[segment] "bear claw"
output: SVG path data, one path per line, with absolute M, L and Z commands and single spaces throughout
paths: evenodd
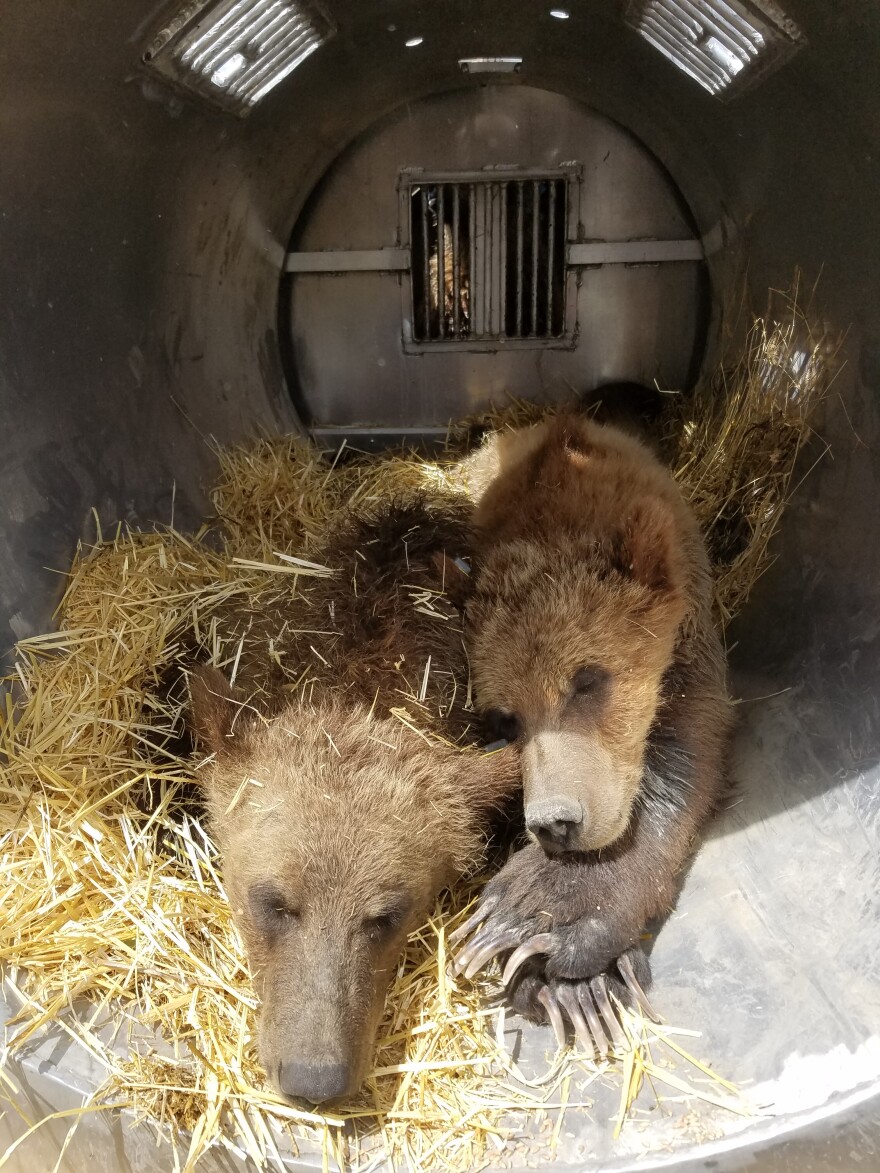
M 560 1046 L 564 1046 L 567 1040 L 566 1017 L 581 1048 L 605 1061 L 612 1053 L 625 1050 L 628 1040 L 610 996 L 609 980 L 604 974 L 587 981 L 553 981 L 543 985 L 534 999 L 543 1007 Z
M 602 1019 L 615 1046 L 619 1048 L 625 1048 L 627 1040 L 626 1036 L 618 1020 L 616 1012 L 610 1000 L 607 985 L 603 975 L 590 980 L 589 988 Z
M 590 1042 L 603 1060 L 608 1057 L 610 1044 L 593 999 L 588 988 L 580 984 L 577 989 L 577 994 L 580 1007 L 586 1017 L 589 1027 Z M 578 1028 L 575 1023 L 576 1034 Z
M 505 966 L 502 977 L 502 984 L 508 985 L 518 969 L 528 958 L 537 954 L 546 953 L 552 944 L 552 934 L 544 933 L 531 938 L 514 950 Z
M 470 915 L 457 929 L 450 934 L 448 939 L 450 945 L 456 945 L 478 926 L 482 925 L 498 903 L 498 897 L 490 896 L 480 901 L 475 912 Z
M 630 957 L 625 953 L 617 960 L 617 966 L 627 988 L 644 1014 L 653 1021 L 659 1021 L 659 1017 L 653 1008 L 644 990 L 636 977 Z
M 560 1008 L 554 996 L 549 987 L 544 986 L 537 995 L 537 1001 L 544 1007 L 554 1032 L 558 1045 L 562 1048 L 566 1043 L 566 1029 Z
M 582 992 L 574 987 L 560 986 L 557 996 L 573 1027 L 577 1039 L 583 1049 L 590 1052 L 597 1051 L 602 1059 L 606 1058 L 608 1053 L 607 1041 L 594 1011 L 590 1015 L 589 999 L 585 1007 Z M 589 1022 L 584 1013 L 585 1009 L 590 1016 Z
M 477 941 L 471 943 L 459 956 L 456 963 L 457 974 L 464 971 L 466 977 L 471 980 L 483 966 L 497 954 L 509 950 L 517 944 L 518 936 L 514 930 L 508 930 L 492 936 L 484 943 Z

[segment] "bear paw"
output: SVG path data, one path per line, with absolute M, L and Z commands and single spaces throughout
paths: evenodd
M 641 949 L 633 949 L 620 956 L 610 971 L 587 980 L 549 979 L 540 973 L 525 972 L 507 989 L 508 1000 L 512 1008 L 530 1020 L 541 1023 L 549 1022 L 559 1045 L 566 1046 L 568 1029 L 572 1029 L 577 1042 L 586 1053 L 604 1061 L 612 1052 L 626 1051 L 629 1041 L 619 1019 L 619 1007 L 638 1011 L 657 1022 L 657 1016 L 646 996 L 642 983 L 649 984 L 650 973 L 647 959 Z
M 601 872 L 582 861 L 561 862 L 548 859 L 539 846 L 530 845 L 517 852 L 487 885 L 475 913 L 449 938 L 454 946 L 472 934 L 455 959 L 454 972 L 471 978 L 491 960 L 512 953 L 503 972 L 505 985 L 529 958 L 543 956 L 542 970 L 548 978 L 588 979 L 606 972 L 619 956 L 638 945 L 643 924 L 637 910 L 627 906 L 623 893 L 602 879 Z

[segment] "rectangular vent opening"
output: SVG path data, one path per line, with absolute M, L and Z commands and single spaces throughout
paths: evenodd
M 334 34 L 335 28 L 322 10 L 307 0 L 205 0 L 187 5 L 154 39 L 142 59 L 163 76 L 219 105 L 242 113 L 248 111 Z
M 665 57 L 710 93 L 725 97 L 745 90 L 764 78 L 792 55 L 806 41 L 798 28 L 771 0 L 631 0 L 626 9 L 626 22 Z
M 553 341 L 566 337 L 567 182 L 563 176 L 545 176 L 502 180 L 484 179 L 467 182 L 414 182 L 409 194 L 412 294 L 412 337 L 418 343 L 509 341 Z

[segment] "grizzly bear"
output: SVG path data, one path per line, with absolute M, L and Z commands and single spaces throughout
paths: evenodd
M 243 936 L 261 1006 L 257 1037 L 260 1061 L 280 1094 L 321 1102 L 355 1092 L 367 1072 L 385 994 L 406 938 L 450 879 L 479 862 L 491 813 L 521 782 L 516 750 L 481 755 L 467 704 L 468 674 L 459 615 L 443 597 L 431 558 L 440 549 L 452 555 L 465 549 L 467 512 L 411 501 L 350 524 L 321 551 L 321 560 L 337 572 L 292 595 L 286 585 L 252 610 L 231 606 L 212 633 L 237 664 L 236 690 L 216 668 L 202 666 L 191 673 L 192 720 L 198 743 L 212 755 L 199 772 L 231 908 Z
M 608 988 L 624 1001 L 642 997 L 651 974 L 639 942 L 649 921 L 671 909 L 678 876 L 698 833 L 725 789 L 724 757 L 731 716 L 723 651 L 712 618 L 712 576 L 701 532 L 671 475 L 637 438 L 575 415 L 564 415 L 527 429 L 494 435 L 463 467 L 474 497 L 474 571 L 454 587 L 465 599 L 465 625 L 476 702 L 495 735 L 521 746 L 525 819 L 530 839 L 490 883 L 462 936 L 477 929 L 457 958 L 457 969 L 473 974 L 495 956 L 510 954 L 503 975 L 513 1007 L 535 1019 L 549 1017 L 559 1034 L 565 1011 L 580 1038 L 606 1046 L 595 1012 L 608 1010 Z

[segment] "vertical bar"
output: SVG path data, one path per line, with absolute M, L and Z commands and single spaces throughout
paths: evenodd
M 523 207 L 523 181 L 517 181 L 517 236 L 516 240 L 517 248 L 516 293 L 516 337 L 522 337 L 523 331 L 522 313 L 523 285 L 524 242 Z
M 499 262 L 499 307 L 497 332 L 500 337 L 506 335 L 507 313 L 507 285 L 506 281 L 507 259 L 507 210 L 508 182 L 499 183 L 500 215 L 500 226 L 498 246 Z
M 480 192 L 480 183 L 471 183 L 471 296 L 473 303 L 471 307 L 471 330 L 475 338 L 479 338 L 482 331 L 482 303 L 481 299 L 482 289 L 481 279 L 482 275 L 482 239 L 480 233 L 480 225 L 476 206 Z
M 478 292 L 478 283 L 476 279 L 476 260 L 478 244 L 477 238 L 478 234 L 476 222 L 476 184 L 472 182 L 468 186 L 469 214 L 469 235 L 470 239 L 469 260 L 469 293 L 470 301 L 469 306 L 471 334 L 476 336 L 478 329 L 478 314 L 477 299 L 474 294 Z
M 495 234 L 494 230 L 496 214 L 497 184 L 491 183 L 485 185 L 486 199 L 486 280 L 487 307 L 485 331 L 490 336 L 495 333 L 495 314 L 497 306 L 496 285 L 496 275 Z
M 451 187 L 453 199 L 452 250 L 453 263 L 452 267 L 453 285 L 453 337 L 458 340 L 461 336 L 460 307 L 460 263 L 461 259 L 460 242 L 460 186 L 456 184 Z
M 497 307 L 499 307 L 499 292 L 497 292 L 497 277 L 500 262 L 499 251 L 499 234 L 496 227 L 499 222 L 499 200 L 500 184 L 489 183 L 486 190 L 488 198 L 488 214 L 486 220 L 489 260 L 489 297 L 488 332 L 492 337 L 500 331 L 497 325 Z
M 429 246 L 427 193 L 423 184 L 420 189 L 420 211 L 422 232 L 423 250 L 424 313 L 424 341 L 430 341 L 431 336 L 431 292 Z
M 482 262 L 481 303 L 481 319 L 480 330 L 481 336 L 485 336 L 490 330 L 491 298 L 491 257 L 489 227 L 490 223 L 491 194 L 489 185 L 480 184 L 478 189 L 480 213 L 480 235 Z
M 438 319 L 439 339 L 444 339 L 446 332 L 445 275 L 445 262 L 446 258 L 444 190 L 443 183 L 437 185 L 437 229 L 438 235 L 437 262 L 438 278 L 437 282 L 438 294 Z
M 548 225 L 547 294 L 547 325 L 545 333 L 549 337 L 554 335 L 553 310 L 554 306 L 554 259 L 556 208 L 557 195 L 559 186 L 558 181 L 550 181 L 548 193 L 549 204 Z
M 532 285 L 531 292 L 532 312 L 530 336 L 534 337 L 537 332 L 538 277 L 539 215 L 540 181 L 534 180 L 532 184 Z

